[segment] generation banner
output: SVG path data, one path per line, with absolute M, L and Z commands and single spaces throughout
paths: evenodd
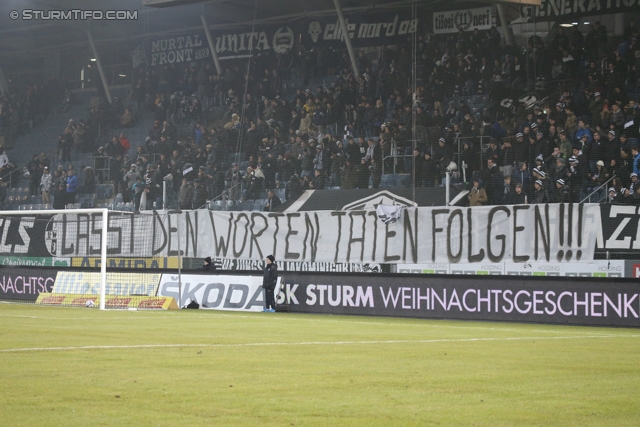
M 400 286 L 397 278 L 378 275 L 371 276 L 306 274 L 289 273 L 277 303 L 287 305 L 290 312 L 429 318 L 528 322 L 640 327 L 640 286 L 632 281 L 611 281 L 599 279 L 553 279 L 537 280 L 530 278 L 509 276 L 485 278 L 404 276 Z
M 433 12 L 433 34 L 457 33 L 459 29 L 466 31 L 472 31 L 476 29 L 481 30 L 487 30 L 491 28 L 494 23 L 490 6 L 486 7 L 449 11 Z
M 449 207 L 433 208 L 403 208 L 397 221 L 385 223 L 378 218 L 375 210 L 290 212 L 286 213 L 247 212 L 185 211 L 179 214 L 162 215 L 155 213 L 128 216 L 124 214 L 110 216 L 107 244 L 109 255 L 115 257 L 177 257 L 179 247 L 184 257 L 199 258 L 206 257 L 245 260 L 262 260 L 271 253 L 281 262 L 387 264 L 511 262 L 515 263 L 540 262 L 589 261 L 593 259 L 596 237 L 600 224 L 600 210 L 597 204 L 547 204 L 539 205 L 495 206 L 466 208 Z M 58 255 L 66 257 L 80 257 L 95 256 L 100 247 L 101 216 L 79 217 L 73 214 L 62 214 L 53 223 Z
M 250 311 L 259 312 L 264 309 L 264 292 L 262 288 L 262 276 L 205 275 L 183 275 L 180 281 L 178 275 L 163 274 L 158 291 L 158 296 L 172 297 L 183 306 L 195 301 L 204 309 L 239 311 Z M 278 278 L 277 290 L 280 288 L 281 278 Z
M 56 275 L 56 270 L 40 269 L 12 268 L 10 269 L 0 269 L 0 300 L 18 300 L 35 302 L 41 293 L 51 292 L 54 286 Z
M 603 15 L 617 13 L 637 12 L 640 7 L 640 0 L 541 0 L 540 6 L 520 6 L 520 17 L 516 22 L 522 22 L 545 21 L 563 19 L 578 19 L 584 16 L 595 15 Z

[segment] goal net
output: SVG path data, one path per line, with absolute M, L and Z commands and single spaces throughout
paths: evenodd
M 156 297 L 161 275 L 158 269 L 179 267 L 179 255 L 169 262 L 167 257 L 157 256 L 153 253 L 166 253 L 165 233 L 158 233 L 154 225 L 167 222 L 158 212 L 140 213 L 109 211 L 105 209 L 68 209 L 64 210 L 23 211 L 0 211 L 0 300 L 60 306 L 99 307 L 103 309 L 150 309 L 177 308 L 178 302 L 172 298 Z

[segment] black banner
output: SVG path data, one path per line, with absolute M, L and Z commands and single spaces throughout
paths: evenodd
M 373 46 L 403 43 L 417 31 L 421 20 L 406 13 L 390 13 L 384 14 L 351 15 L 346 17 L 347 31 L 354 47 Z M 305 28 L 301 35 L 303 43 L 309 47 L 320 47 L 324 46 L 343 47 L 345 35 L 336 15 L 307 22 Z
M 597 250 L 600 252 L 612 251 L 610 252 L 625 252 L 637 254 L 640 247 L 640 238 L 638 225 L 640 221 L 640 206 L 632 205 L 623 205 L 613 204 L 613 205 L 601 205 L 601 232 L 597 239 Z
M 640 327 L 640 286 L 632 281 L 618 281 L 591 279 L 564 280 L 508 277 L 475 278 L 414 276 L 350 275 L 306 274 L 286 273 L 284 288 L 278 299 L 278 304 L 288 304 L 291 312 L 449 319 L 484 320 L 567 324 Z
M 57 272 L 54 270 L 42 269 L 10 268 L 4 267 L 0 269 L 0 300 L 15 300 L 35 302 L 40 293 L 48 293 L 52 292 Z
M 249 28 L 212 31 L 213 41 L 218 57 L 222 59 L 245 58 L 249 56 L 267 53 L 276 53 L 283 54 L 294 47 L 296 40 L 300 40 L 307 48 L 330 47 L 344 47 L 344 34 L 336 15 L 287 24 L 259 25 L 253 31 Z M 369 15 L 352 15 L 346 17 L 348 32 L 354 47 L 374 46 L 406 42 L 407 38 L 417 31 L 421 20 L 406 13 Z M 197 32 L 154 38 L 134 51 L 134 67 L 146 61 L 151 66 L 186 63 L 203 60 L 213 60 L 204 30 Z
M 329 272 L 370 273 L 379 273 L 383 272 L 383 268 L 389 270 L 388 266 L 383 267 L 382 264 L 373 263 L 369 264 L 345 263 L 298 262 L 292 262 L 284 261 L 278 263 L 278 267 L 279 271 Z M 219 269 L 227 271 L 258 271 L 262 273 L 266 265 L 264 260 L 219 259 L 218 259 L 214 259 L 213 262 Z M 184 268 L 199 268 L 202 264 L 202 259 L 194 259 L 189 263 L 183 258 Z
M 6 216 L 0 217 L 0 255 L 4 256 L 9 255 L 36 257 L 49 257 L 56 251 L 55 242 L 51 237 L 55 232 L 50 222 L 52 215 L 34 215 L 32 216 L 24 216 L 14 217 Z
M 526 22 L 556 20 L 564 18 L 569 19 L 578 19 L 585 16 L 596 15 L 603 15 L 615 13 L 637 12 L 640 7 L 640 0 L 541 0 L 541 6 L 520 6 L 520 18 L 517 22 Z

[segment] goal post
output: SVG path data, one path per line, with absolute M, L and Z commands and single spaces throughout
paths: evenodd
M 167 276 L 170 282 L 178 274 L 176 280 L 180 281 L 182 263 L 180 235 L 181 231 L 178 215 L 160 211 L 130 212 L 97 208 L 88 209 L 0 211 L 0 301 L 34 303 L 39 305 L 99 308 L 103 310 L 120 309 L 161 309 L 178 308 L 180 289 L 175 293 L 171 287 L 169 296 L 159 292 L 162 277 Z
M 59 232 L 57 222 L 60 216 L 81 215 L 99 217 L 100 239 L 99 257 L 100 261 L 99 284 L 100 293 L 99 304 L 100 309 L 105 309 L 107 275 L 107 260 L 108 226 L 103 228 L 102 224 L 109 224 L 109 210 L 105 208 L 91 208 L 89 209 L 40 210 L 16 210 L 0 211 L 0 248 L 2 279 L 0 283 L 0 300 L 26 302 L 36 302 L 38 294 L 52 291 L 58 269 L 72 266 L 70 262 L 65 261 L 58 251 L 57 233 Z

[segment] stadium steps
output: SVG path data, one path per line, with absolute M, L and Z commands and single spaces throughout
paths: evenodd
M 70 119 L 76 121 L 87 116 L 86 107 L 82 105 L 76 105 L 67 112 L 49 115 L 40 123 L 35 126 L 32 130 L 28 130 L 25 134 L 18 136 L 12 148 L 7 148 L 7 153 L 10 161 L 19 167 L 25 166 L 32 158 L 34 154 L 39 154 L 43 152 L 49 153 L 52 165 L 57 164 L 52 151 L 57 148 L 58 135 L 63 132 Z

